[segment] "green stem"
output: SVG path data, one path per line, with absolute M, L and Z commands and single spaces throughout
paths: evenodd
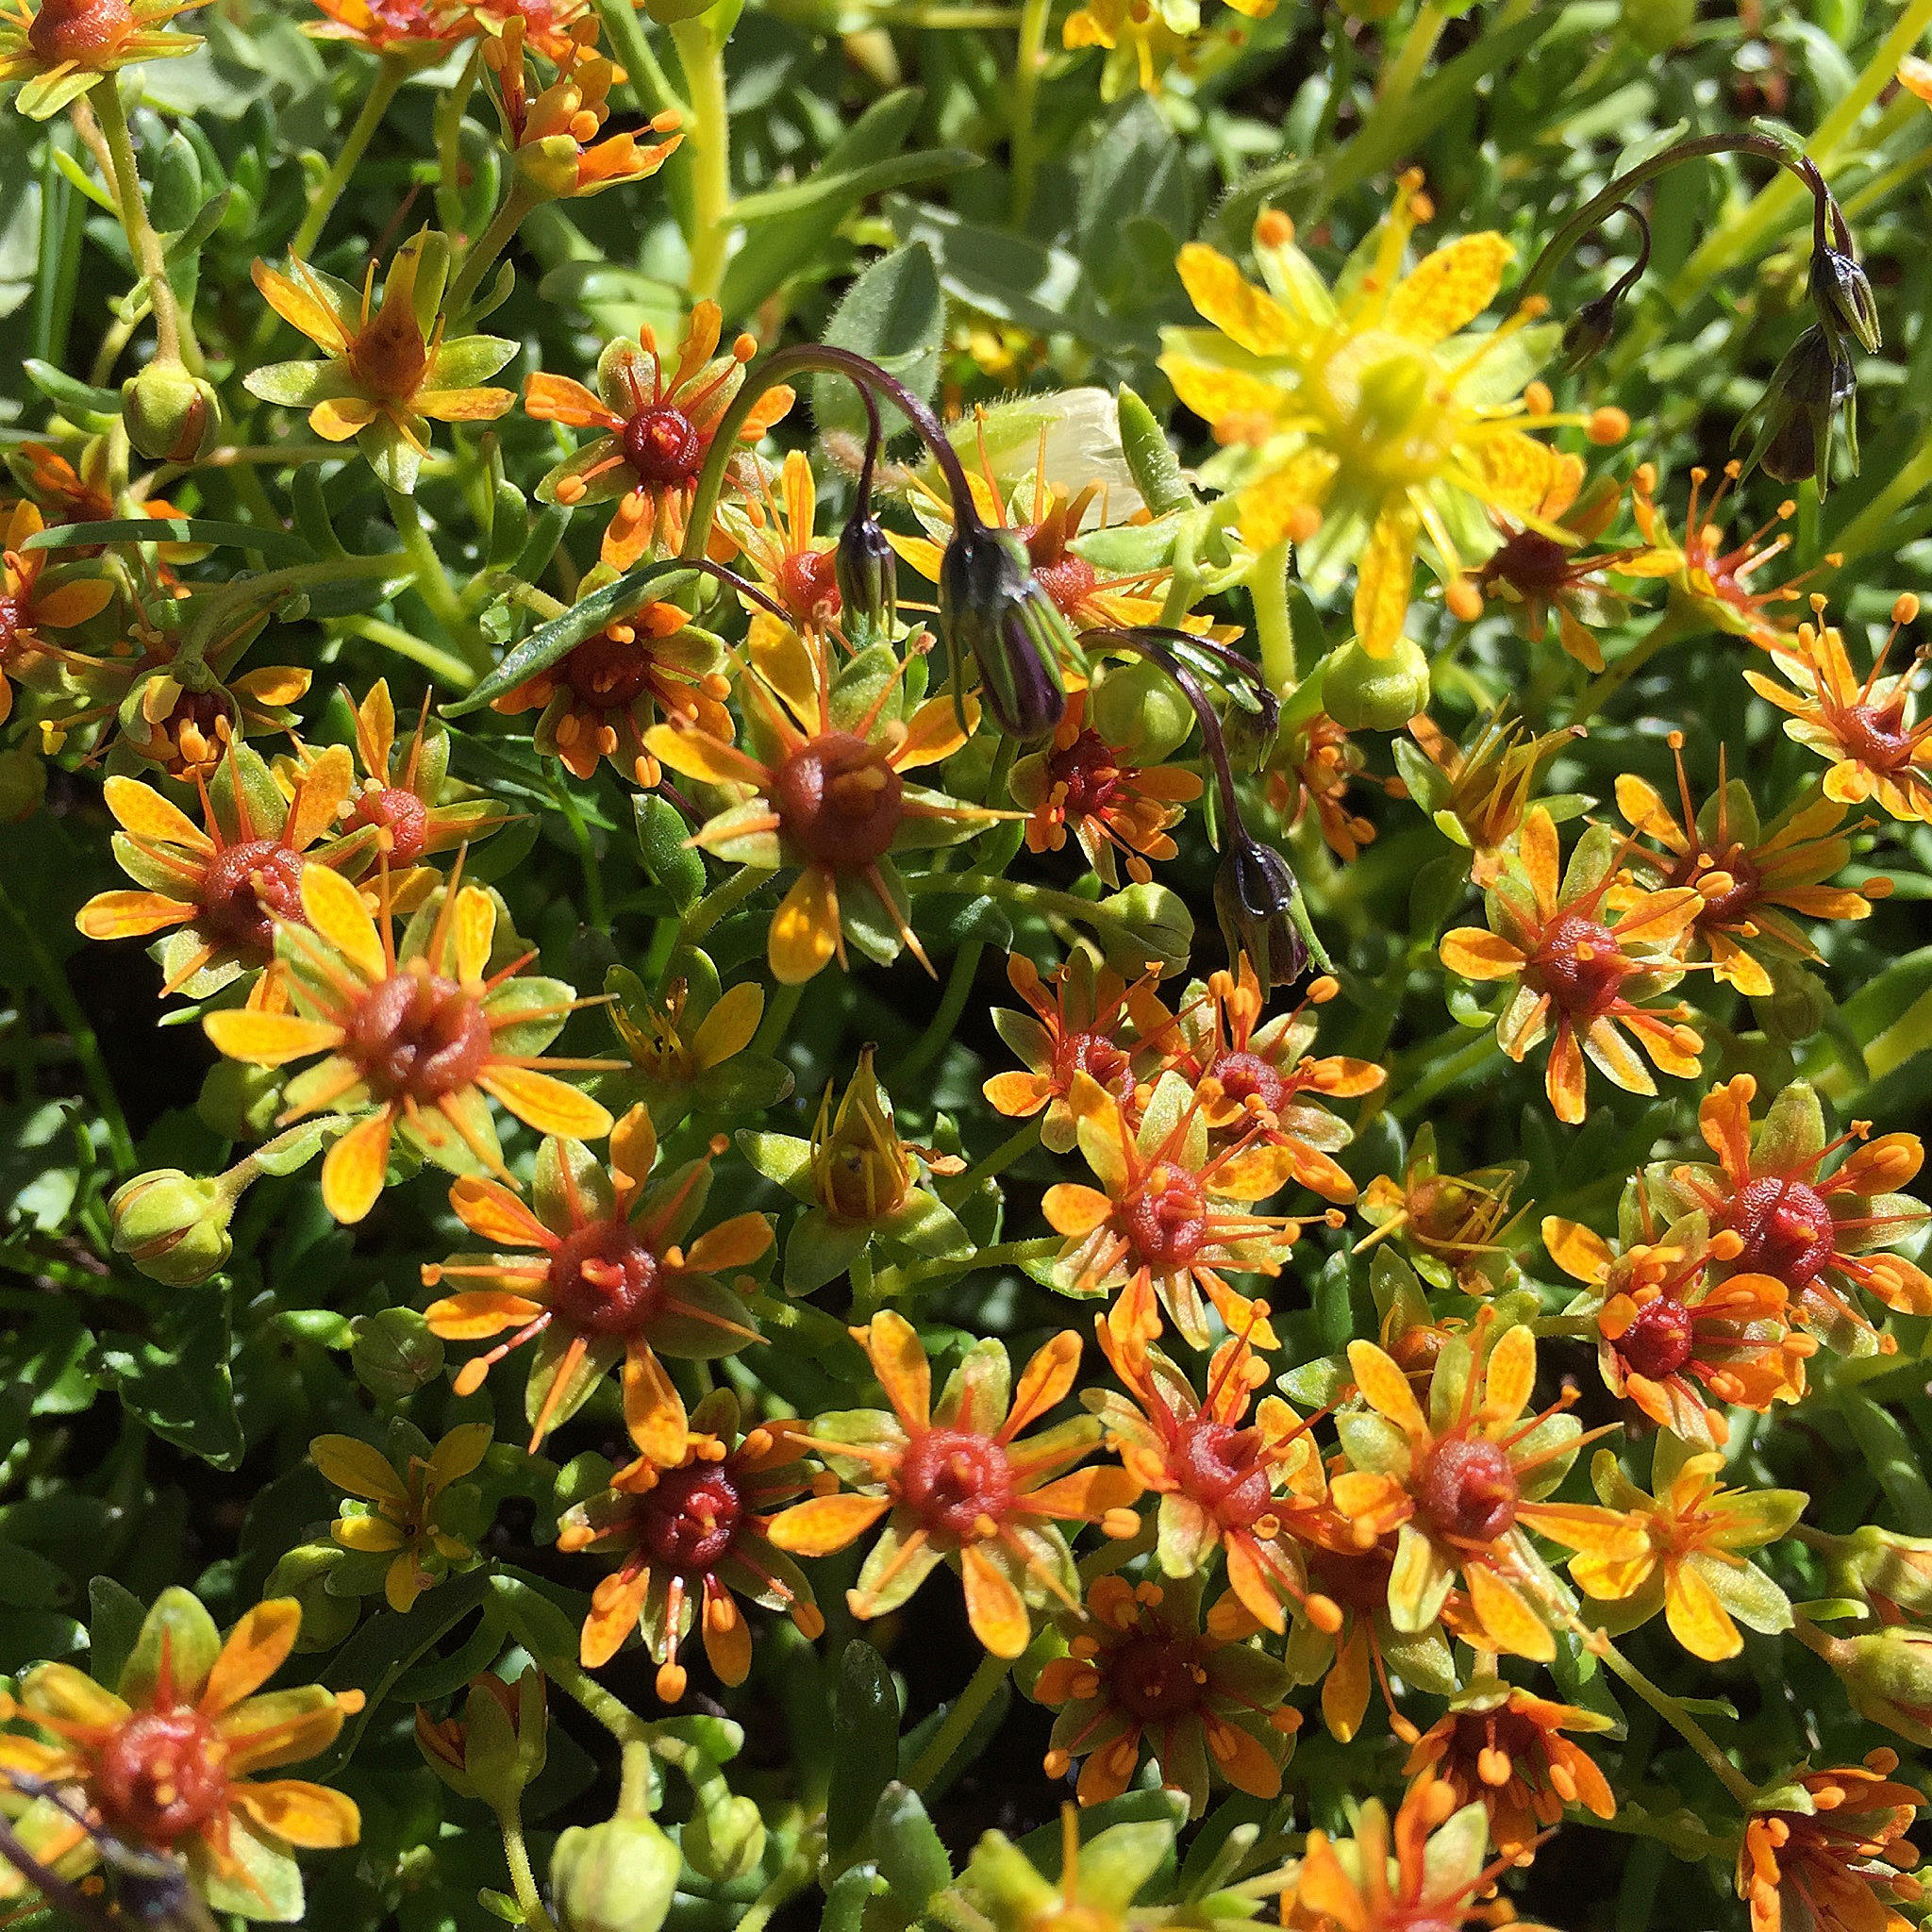
M 780 985 L 769 1000 L 753 1044 L 753 1052 L 768 1056 L 774 1055 L 783 1044 L 805 991 L 803 984 Z
M 337 206 L 358 164 L 408 72 L 407 64 L 391 56 L 382 58 L 375 79 L 332 166 L 314 191 L 302 222 L 290 243 L 288 253 L 295 258 L 307 258 L 321 235 L 331 212 Z
M 158 344 L 157 360 L 179 364 L 197 376 L 205 373 L 205 364 L 190 317 L 181 311 L 167 274 L 164 251 L 148 213 L 126 117 L 119 93 L 119 73 L 110 73 L 94 85 L 87 96 L 97 116 L 112 159 L 116 206 L 137 267 L 146 282 L 156 322 Z
M 1025 1155 L 1038 1143 L 1044 1116 L 1043 1111 L 1024 1123 L 985 1157 L 972 1164 L 965 1172 L 941 1183 L 937 1191 L 949 1206 L 958 1206 L 976 1189 L 993 1178 Z
M 134 1147 L 126 1120 L 93 1031 L 62 970 L 35 927 L 19 912 L 4 884 L 0 884 L 0 914 L 14 930 L 32 982 L 66 1030 L 96 1109 L 106 1126 L 114 1167 L 118 1173 L 130 1173 L 136 1165 Z
M 973 991 L 979 964 L 987 948 L 985 941 L 974 941 L 960 946 L 954 956 L 944 991 L 927 1027 L 890 1074 L 890 1085 L 916 1078 L 952 1039 Z
M 1748 1808 L 1756 1795 L 1754 1787 L 1724 1756 L 1721 1749 L 1679 1701 L 1661 1690 L 1643 1673 L 1626 1659 L 1607 1639 L 1592 1646 L 1606 1666 L 1673 1726 L 1693 1749 L 1740 1806 Z
M 906 1782 L 914 1792 L 924 1792 L 945 1770 L 1011 1670 L 1013 1660 L 988 1654 L 983 1657 L 969 1683 L 952 1706 L 940 1727 L 913 1767 Z
M 1010 143 L 1011 164 L 1010 214 L 1014 226 L 1024 225 L 1031 208 L 1037 182 L 1039 157 L 1037 117 L 1038 90 L 1045 62 L 1045 42 L 1051 13 L 1051 0 L 1024 0 L 1020 22 L 1013 90 Z
M 542 1903 L 529 1857 L 520 1813 L 511 1806 L 496 1811 L 512 1888 L 527 1932 L 556 1932 L 556 1925 Z
M 722 42 L 706 14 L 672 23 L 670 31 L 685 78 L 690 103 L 690 118 L 685 128 L 692 191 L 690 290 L 694 298 L 716 298 L 722 287 L 731 232 L 730 133 Z
M 458 597 L 426 531 L 415 497 L 386 488 L 385 492 L 393 521 L 413 571 L 413 585 L 440 624 L 478 675 L 492 669 L 495 661 L 489 646 L 467 619 Z
M 643 30 L 639 9 L 628 0 L 593 0 L 593 6 L 609 43 L 628 75 L 628 84 L 634 96 L 653 114 L 671 110 L 689 117 L 690 108 L 674 89 Z
M 772 1918 L 811 1883 L 824 1849 L 824 1833 L 822 1822 L 802 1834 L 791 1855 L 738 1922 L 735 1932 L 762 1932 Z
M 1298 679 L 1292 624 L 1287 597 L 1287 579 L 1291 546 L 1285 541 L 1262 551 L 1254 559 L 1247 581 L 1253 607 L 1263 681 L 1277 697 L 1285 698 L 1295 689 Z
M 442 310 L 454 334 L 486 272 L 508 245 L 521 223 L 538 203 L 521 183 L 513 187 L 482 236 L 466 252 L 460 272 L 444 295 Z
M 776 868 L 747 865 L 740 868 L 728 878 L 698 901 L 683 918 L 678 936 L 679 947 L 693 944 L 747 898 L 751 896 L 774 875 Z
M 616 1695 L 598 1683 L 570 1657 L 560 1654 L 537 1659 L 547 1677 L 601 1724 L 624 1747 L 638 1741 L 649 1748 L 655 1741 L 657 1727 L 637 1716 Z
M 1373 125 L 1377 118 L 1387 113 L 1399 125 L 1451 16 L 1461 8 L 1431 0 L 1424 0 L 1400 42 L 1396 57 L 1387 68 L 1364 127 Z
M 583 814 L 567 782 L 559 781 L 554 788 L 554 794 L 570 829 L 585 881 L 590 928 L 596 932 L 608 932 L 610 928 L 605 891 L 591 832 Z
M 1878 546 L 1894 516 L 1916 503 L 1932 483 L 1932 441 L 1924 441 L 1850 522 L 1833 542 L 1832 548 L 1848 563 Z
M 1486 1027 L 1472 1041 L 1433 1065 L 1424 1077 L 1406 1090 L 1389 1109 L 1397 1120 L 1411 1119 L 1440 1093 L 1482 1067 L 1500 1051 L 1493 1028 Z
M 1700 623 L 1674 598 L 1641 639 L 1591 683 L 1569 723 L 1586 724 L 1663 648 L 1698 631 Z
M 337 621 L 343 631 L 378 645 L 427 670 L 434 678 L 463 692 L 476 682 L 476 673 L 460 658 L 385 621 L 359 615 Z

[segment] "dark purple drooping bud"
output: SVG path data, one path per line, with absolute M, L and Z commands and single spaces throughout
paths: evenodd
M 1559 349 L 1560 366 L 1564 372 L 1574 372 L 1588 365 L 1607 344 L 1613 336 L 1620 292 L 1613 290 L 1582 304 L 1564 325 Z
M 1857 472 L 1857 457 L 1854 407 L 1855 384 L 1849 357 L 1839 349 L 1823 324 L 1807 330 L 1774 370 L 1760 405 L 1761 421 L 1745 467 L 1761 464 L 1768 475 L 1783 482 L 1796 482 L 1816 476 L 1822 495 L 1828 486 L 1833 428 L 1843 409 L 1851 470 Z
M 1307 970 L 1311 955 L 1297 920 L 1299 891 L 1291 870 L 1278 853 L 1252 839 L 1242 838 L 1232 842 L 1215 876 L 1214 892 L 1216 910 L 1231 961 L 1245 952 L 1264 988 L 1291 985 Z
M 1815 251 L 1810 265 L 1810 291 L 1821 321 L 1836 350 L 1842 336 L 1848 334 L 1868 353 L 1875 352 L 1882 341 L 1874 294 L 1865 273 L 1850 254 L 1828 246 Z
M 977 663 L 984 707 L 1000 730 L 1024 742 L 1037 741 L 1055 729 L 1066 708 L 1062 658 L 1077 656 L 1077 644 L 1063 616 L 1032 574 L 1024 544 L 1013 532 L 974 522 L 961 523 L 942 555 L 939 585 L 939 630 L 954 660 L 955 680 L 968 655 Z
M 896 626 L 896 557 L 883 528 L 867 508 L 856 509 L 841 530 L 834 556 L 834 573 L 848 629 L 862 619 L 877 637 L 890 639 Z

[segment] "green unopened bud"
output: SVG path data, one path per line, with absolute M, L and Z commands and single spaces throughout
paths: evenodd
M 1403 636 L 1387 658 L 1374 658 L 1354 640 L 1327 655 L 1323 671 L 1323 704 L 1329 716 L 1346 730 L 1395 731 L 1426 708 L 1431 689 L 1429 662 L 1421 645 Z
M 1170 675 L 1159 666 L 1139 658 L 1121 663 L 1109 663 L 1090 689 L 1086 716 L 1103 739 L 1136 761 L 1150 765 L 1160 763 L 1185 744 L 1196 723 L 1193 709 Z
M 1834 1539 L 1828 1547 L 1832 1586 L 1840 1593 L 1923 1618 L 1932 1617 L 1932 1539 L 1915 1538 L 1867 1524 L 1846 1537 Z
M 1819 976 L 1804 968 L 1791 965 L 1780 967 L 1774 974 L 1774 986 L 1771 994 L 1752 997 L 1752 1010 L 1768 1038 L 1781 1045 L 1796 1045 L 1814 1037 L 1831 1017 L 1835 1006 L 1828 988 Z
M 559 1932 L 658 1932 L 669 1913 L 682 1862 L 676 1844 L 648 1817 L 618 1817 L 598 1825 L 569 1827 L 558 1838 L 551 1861 L 550 1879 Z
M 1580 370 L 1595 358 L 1608 343 L 1614 332 L 1619 298 L 1613 291 L 1587 301 L 1565 322 L 1559 346 L 1560 367 L 1567 372 Z
M 1098 930 L 1108 964 L 1131 980 L 1154 965 L 1163 976 L 1179 971 L 1189 963 L 1193 939 L 1193 922 L 1184 902 L 1166 886 L 1151 883 L 1132 885 L 1100 902 L 1108 919 Z
M 224 1140 L 252 1142 L 268 1139 L 282 1109 L 283 1074 L 279 1071 L 223 1059 L 207 1073 L 194 1109 L 202 1122 Z
M 356 1320 L 350 1362 L 360 1384 L 380 1402 L 392 1406 L 401 1404 L 443 1372 L 444 1349 L 441 1341 L 430 1330 L 423 1314 L 411 1308 L 392 1307 Z
M 1827 333 L 1836 337 L 1849 334 L 1869 354 L 1880 346 L 1881 334 L 1874 295 L 1865 272 L 1849 254 L 1828 246 L 1815 252 L 1810 264 L 1810 293 Z
M 683 1828 L 680 1840 L 685 1859 L 699 1875 L 720 1884 L 732 1883 L 756 1870 L 764 1857 L 767 1831 L 758 1806 L 750 1797 L 726 1793 L 715 1802 L 703 1804 Z
M 522 1792 L 542 1770 L 547 1755 L 547 1710 L 542 1675 L 534 1665 L 526 1668 L 514 1687 L 487 1673 L 471 1679 L 461 1714 L 437 1721 L 419 1706 L 415 1717 L 415 1740 L 426 1763 L 458 1795 L 481 1800 L 501 1812 L 514 1808 Z
M 47 774 L 44 760 L 25 747 L 12 747 L 0 752 L 0 823 L 20 824 L 36 815 L 43 802 L 47 787 Z
M 292 1597 L 301 1605 L 302 1615 L 294 1648 L 299 1655 L 331 1650 L 346 1638 L 360 1616 L 360 1606 L 354 1596 L 332 1593 L 327 1587 L 330 1575 L 350 1555 L 332 1541 L 301 1544 L 282 1556 L 270 1574 L 265 1593 L 269 1598 Z
M 1878 1633 L 1831 1641 L 1826 1655 L 1845 1685 L 1854 1709 L 1866 1720 L 1882 1724 L 1921 1747 L 1932 1747 L 1932 1633 L 1893 1626 Z
M 222 425 L 218 393 L 207 379 L 193 376 L 178 362 L 156 359 L 123 384 L 123 416 L 132 447 L 153 461 L 193 462 L 214 446 Z
M 939 630 L 953 658 L 953 676 L 958 680 L 969 657 L 978 665 L 982 701 L 998 729 L 1026 743 L 1053 731 L 1066 708 L 1062 658 L 1078 651 L 1065 618 L 1033 575 L 1025 546 L 1014 532 L 972 522 L 959 527 L 942 554 L 939 586 Z
M 119 1188 L 109 1201 L 113 1247 L 150 1278 L 170 1286 L 192 1287 L 206 1280 L 223 1266 L 233 1249 L 228 1229 L 234 1200 L 218 1179 L 196 1177 L 172 1167 L 142 1174 Z
M 889 639 L 897 626 L 896 556 L 880 524 L 868 512 L 855 511 L 841 530 L 834 557 L 834 574 L 847 631 L 863 622 L 876 637 Z

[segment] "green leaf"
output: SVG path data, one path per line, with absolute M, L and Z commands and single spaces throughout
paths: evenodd
M 640 852 L 647 875 L 669 893 L 678 914 L 687 913 L 704 894 L 707 872 L 702 854 L 686 842 L 688 829 L 682 815 L 669 800 L 657 793 L 641 794 L 633 801 Z
M 901 1705 L 891 1670 L 876 1647 L 861 1637 L 848 1640 L 839 1660 L 839 1678 L 833 1714 L 832 1770 L 827 1804 L 827 1847 L 835 1861 L 848 1855 L 871 1820 L 897 1757 Z
M 933 258 L 926 248 L 914 242 L 874 260 L 852 284 L 828 325 L 824 339 L 827 344 L 863 355 L 898 379 L 924 401 L 935 391 L 945 325 L 945 301 Z M 813 382 L 812 408 L 821 432 L 862 433 L 867 420 L 858 392 L 844 377 L 821 375 Z
M 238 1417 L 230 1371 L 231 1329 L 225 1298 L 218 1292 L 205 1291 L 175 1296 L 153 1335 L 144 1338 L 111 1333 L 101 1338 L 97 1372 L 103 1383 L 118 1388 L 127 1409 L 161 1438 L 225 1471 L 238 1467 L 245 1447 Z
M 949 1857 L 918 1793 L 895 1780 L 885 1788 L 873 1817 L 869 1840 L 879 1873 L 890 1883 L 890 1924 L 906 1926 L 920 1915 L 934 1893 L 952 1882 L 953 1874 Z
M 104 429 L 121 417 L 122 399 L 118 391 L 94 387 L 76 378 L 42 359 L 30 358 L 22 364 L 25 373 L 37 389 L 73 420 L 89 429 Z M 45 541 L 50 532 L 42 532 L 22 547 L 51 547 Z
M 295 562 L 316 560 L 308 545 L 298 538 L 275 528 L 196 518 L 156 519 L 143 517 L 112 519 L 54 526 L 26 539 L 22 547 L 28 550 L 55 550 L 120 542 L 176 542 L 257 551 L 266 558 Z

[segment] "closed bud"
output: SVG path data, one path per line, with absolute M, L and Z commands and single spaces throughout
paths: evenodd
M 682 1862 L 676 1844 L 648 1817 L 618 1817 L 598 1825 L 567 1827 L 557 1841 L 550 1867 L 551 1889 L 559 1932 L 658 1932 L 670 1911 Z
M 1774 971 L 1773 991 L 1769 995 L 1752 997 L 1753 1012 L 1768 1038 L 1780 1045 L 1796 1045 L 1814 1037 L 1829 1019 L 1835 1008 L 1828 988 L 1818 975 L 1801 967 L 1787 964 Z
M 1810 266 L 1810 291 L 1822 324 L 1837 347 L 1837 338 L 1847 333 L 1869 354 L 1880 346 L 1881 335 L 1874 294 L 1864 271 L 1849 254 L 1827 246 L 1814 253 Z
M 1351 641 L 1329 654 L 1323 668 L 1323 708 L 1345 730 L 1395 731 L 1426 707 L 1431 690 L 1429 660 L 1420 645 L 1404 636 L 1386 658 L 1371 658 L 1357 641 Z
M 1762 421 L 1745 467 L 1761 464 L 1768 475 L 1780 481 L 1794 482 L 1816 476 L 1822 493 L 1828 485 L 1832 434 L 1840 408 L 1852 401 L 1855 386 L 1850 362 L 1821 324 L 1806 331 L 1774 370 L 1760 406 Z M 1848 409 L 1846 423 L 1852 470 L 1857 468 L 1856 427 Z
M 1167 887 L 1153 882 L 1133 885 L 1101 901 L 1101 910 L 1109 917 L 1099 932 L 1108 963 L 1125 978 L 1134 979 L 1153 966 L 1164 976 L 1181 970 L 1189 963 L 1193 941 L 1193 922 L 1184 902 Z
M 43 802 L 47 787 L 46 766 L 40 757 L 23 746 L 0 750 L 0 824 L 20 824 L 36 815 Z
M 428 1327 L 423 1313 L 408 1307 L 391 1307 L 356 1320 L 349 1359 L 358 1381 L 377 1401 L 391 1406 L 399 1406 L 443 1371 L 444 1344 Z
M 298 1655 L 332 1650 L 345 1639 L 360 1617 L 360 1605 L 355 1596 L 336 1594 L 327 1588 L 330 1574 L 350 1554 L 330 1541 L 299 1545 L 281 1556 L 269 1576 L 264 1594 L 268 1598 L 294 1597 L 301 1606 L 302 1614 L 294 1649 Z
M 146 1276 L 169 1286 L 191 1287 L 205 1281 L 224 1265 L 232 1251 L 229 1224 L 234 1200 L 218 1179 L 196 1177 L 173 1168 L 156 1170 L 138 1175 L 116 1191 L 109 1203 L 113 1247 Z
M 1108 664 L 1090 689 L 1087 716 L 1099 735 L 1136 762 L 1153 766 L 1166 760 L 1186 742 L 1196 723 L 1193 709 L 1167 672 L 1158 665 L 1139 658 L 1124 662 Z
M 130 442 L 139 453 L 154 461 L 192 462 L 212 449 L 222 425 L 218 393 L 208 380 L 193 376 L 178 362 L 157 359 L 123 383 L 123 413 Z
M 1559 345 L 1559 367 L 1566 372 L 1574 372 L 1590 364 L 1609 342 L 1614 333 L 1619 297 L 1615 292 L 1606 292 L 1584 303 L 1565 323 Z
M 1291 985 L 1307 970 L 1310 953 L 1293 916 L 1298 890 L 1291 871 L 1279 854 L 1251 839 L 1232 843 L 1217 872 L 1213 888 L 1216 911 L 1231 961 L 1245 954 L 1254 966 L 1263 988 Z
M 267 1140 L 282 1108 L 283 1075 L 280 1071 L 223 1059 L 208 1071 L 196 1100 L 195 1110 L 202 1122 L 224 1140 L 253 1142 Z
M 1066 707 L 1061 657 L 1074 653 L 1076 644 L 1063 616 L 1032 575 L 1024 544 L 1013 532 L 970 521 L 956 530 L 941 558 L 939 589 L 939 629 L 952 658 L 956 681 L 968 655 L 977 663 L 985 709 L 1001 731 L 1024 742 L 1034 741 L 1055 729 Z
M 1827 1657 L 1845 1684 L 1853 1707 L 1866 1720 L 1882 1724 L 1921 1747 L 1932 1747 L 1932 1633 L 1893 1626 L 1878 1633 L 1832 1641 Z
M 1915 1538 L 1866 1524 L 1846 1537 L 1834 1539 L 1828 1546 L 1832 1585 L 1839 1593 L 1921 1618 L 1932 1617 L 1932 1539 Z
M 727 1884 L 749 1875 L 762 1861 L 766 1845 L 766 1828 L 757 1803 L 746 1796 L 726 1793 L 715 1801 L 703 1804 L 683 1828 L 680 1839 L 684 1857 L 694 1872 L 714 1883 Z
M 435 1721 L 419 1706 L 415 1715 L 415 1740 L 426 1764 L 458 1795 L 482 1801 L 500 1812 L 514 1808 L 524 1789 L 542 1771 L 547 1752 L 547 1713 L 542 1674 L 531 1664 L 513 1687 L 488 1672 L 471 1679 L 461 1714 Z
M 863 620 L 877 637 L 890 638 L 897 624 L 896 579 L 896 556 L 880 524 L 868 512 L 854 512 L 841 530 L 834 556 L 834 575 L 848 632 Z

